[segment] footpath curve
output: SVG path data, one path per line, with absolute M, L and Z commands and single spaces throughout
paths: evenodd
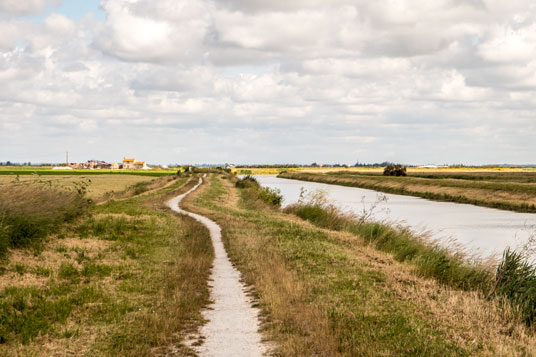
M 233 266 L 225 250 L 221 237 L 221 228 L 213 221 L 203 216 L 183 210 L 178 206 L 181 200 L 199 187 L 204 182 L 201 177 L 198 184 L 188 191 L 168 201 L 167 204 L 173 211 L 190 216 L 204 225 L 209 229 L 211 238 L 215 253 L 215 258 L 210 277 L 211 285 L 210 293 L 212 304 L 203 311 L 203 316 L 208 321 L 200 330 L 205 342 L 200 346 L 193 347 L 200 356 L 261 356 L 267 351 L 267 347 L 262 342 L 262 338 L 259 332 L 259 310 L 252 307 L 252 302 L 245 292 L 245 288 L 240 279 L 240 274 Z

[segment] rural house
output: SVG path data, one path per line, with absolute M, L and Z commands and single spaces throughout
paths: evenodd
M 125 169 L 135 169 L 134 165 L 135 163 L 135 159 L 131 158 L 133 159 L 128 158 L 124 158 L 123 161 L 122 168 Z
M 150 169 L 146 164 L 145 162 L 135 162 L 134 164 L 134 168 L 137 169 L 141 169 L 145 170 Z

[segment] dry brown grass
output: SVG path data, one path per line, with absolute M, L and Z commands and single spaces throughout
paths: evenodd
M 32 184 L 48 182 L 54 187 L 65 188 L 74 188 L 77 183 L 83 182 L 88 183 L 87 193 L 87 197 L 97 201 L 103 198 L 104 195 L 109 192 L 120 192 L 133 185 L 140 182 L 148 182 L 155 179 L 153 177 L 130 175 L 91 175 L 85 176 L 75 175 L 71 176 L 67 175 L 50 175 L 38 177 L 34 175 L 23 175 L 19 176 L 5 175 L 0 175 L 0 186 L 12 183 L 16 181 L 27 184 Z

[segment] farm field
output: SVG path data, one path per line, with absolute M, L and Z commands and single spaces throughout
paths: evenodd
M 64 170 L 54 170 L 50 167 L 12 166 L 0 166 L 0 175 L 37 175 L 41 176 L 45 175 L 60 176 L 66 176 L 81 175 L 85 176 L 92 175 L 90 176 L 99 175 L 129 175 L 158 177 L 176 173 L 178 170 L 164 170 L 160 169 L 146 170 L 107 170 L 103 169 L 95 170 L 82 169 Z
M 147 183 L 152 181 L 156 178 L 148 176 L 126 175 L 96 175 L 86 176 L 78 175 L 74 176 L 70 175 L 49 175 L 36 177 L 38 175 L 23 175 L 18 177 L 13 175 L 0 175 L 0 186 L 16 183 L 28 185 L 36 184 L 45 185 L 49 185 L 54 187 L 72 189 L 80 185 L 86 186 L 87 194 L 88 198 L 98 201 L 104 198 L 108 192 L 119 192 L 124 190 L 133 185 L 140 183 Z
M 521 212 L 536 212 L 536 171 L 529 169 L 517 170 L 519 169 L 498 170 L 437 170 L 432 171 L 414 170 L 408 170 L 408 175 L 404 177 L 384 176 L 379 172 L 366 172 L 338 171 L 321 173 L 317 172 L 288 172 L 280 174 L 280 177 L 294 179 L 363 188 L 390 193 L 415 196 L 434 200 L 467 203 L 476 205 Z

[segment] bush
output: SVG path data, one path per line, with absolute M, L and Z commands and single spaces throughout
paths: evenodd
M 260 185 L 254 176 L 248 175 L 247 175 L 235 182 L 235 186 L 238 188 L 248 188 L 253 187 L 257 188 L 261 186 Z
M 250 193 L 257 198 L 262 201 L 270 205 L 278 207 L 280 206 L 283 200 L 280 190 L 276 189 L 272 189 L 267 187 L 261 187 L 255 177 L 250 175 L 248 175 L 236 181 L 235 186 L 242 189 L 249 189 Z
M 407 175 L 406 171 L 408 169 L 404 166 L 398 164 L 394 165 L 395 164 L 388 164 L 384 169 L 383 175 L 388 176 L 405 176 Z
M 265 188 L 261 188 L 259 192 L 259 198 L 266 203 L 270 205 L 279 207 L 281 205 L 283 198 L 279 189 L 273 189 L 266 187 Z

